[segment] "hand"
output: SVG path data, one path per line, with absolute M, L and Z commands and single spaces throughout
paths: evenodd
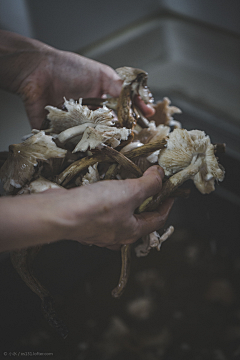
M 100 97 L 104 94 L 109 94 L 114 97 L 119 96 L 121 89 L 122 81 L 113 69 L 108 66 L 73 53 L 61 51 L 51 48 L 46 51 L 36 69 L 24 80 L 19 89 L 19 92 L 24 102 L 27 113 L 33 128 L 40 128 L 42 122 L 46 116 L 47 112 L 44 108 L 47 105 L 57 106 L 63 102 L 63 97 L 70 99 L 78 99 L 84 97 Z
M 162 186 L 163 170 L 158 166 L 151 166 L 141 178 L 135 179 L 104 181 L 68 190 L 64 189 L 53 189 L 37 194 L 0 198 L 0 222 L 1 234 L 0 251 L 5 251 L 52 242 L 64 239 L 76 240 L 83 244 L 91 244 L 114 249 L 121 244 L 133 243 L 141 237 L 163 227 L 173 204 L 173 200 L 169 199 L 159 207 L 158 211 L 135 215 L 135 210 L 145 199 L 159 192 Z
M 77 99 L 84 97 L 100 97 L 106 93 L 114 97 L 120 96 L 122 81 L 115 71 L 111 67 L 71 52 L 63 51 L 58 50 L 39 41 L 21 36 L 7 31 L 0 30 L 0 87 L 8 91 L 19 94 L 23 100 L 28 117 L 32 127 L 33 128 L 39 129 L 48 112 L 44 108 L 48 105 L 57 106 L 63 102 L 63 97 Z M 138 98 L 136 101 L 145 116 L 151 116 L 155 111 Z
M 111 67 L 70 52 L 61 51 L 51 48 L 51 50 L 48 49 L 38 66 L 24 81 L 21 85 L 19 92 L 22 96 L 29 119 L 33 128 L 40 128 L 42 122 L 46 116 L 47 112 L 44 108 L 48 105 L 56 106 L 63 102 L 63 97 L 77 99 L 85 97 L 100 97 L 106 94 L 116 97 L 120 95 L 122 85 L 122 81 L 115 71 Z M 152 116 L 155 111 L 152 107 L 145 104 L 138 95 L 134 100 L 145 116 Z
M 114 180 L 101 182 L 68 190 L 63 190 L 61 194 L 56 190 L 52 190 L 47 193 L 53 197 L 54 205 L 60 224 L 68 219 L 69 223 L 63 231 L 64 238 L 78 241 L 84 244 L 93 244 L 99 246 L 113 248 L 114 245 L 133 243 L 143 236 L 163 227 L 173 204 L 173 200 L 169 199 L 154 212 L 143 213 L 138 215 L 134 214 L 137 207 L 140 206 L 145 199 L 157 193 L 161 190 L 164 173 L 162 169 L 158 166 L 153 166 L 148 169 L 140 179 L 129 179 L 120 181 Z

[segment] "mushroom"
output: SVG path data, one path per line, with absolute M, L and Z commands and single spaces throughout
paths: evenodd
M 103 146 L 103 144 L 107 143 L 114 148 L 120 144 L 121 140 L 127 140 L 127 139 L 131 132 L 131 130 L 126 128 L 119 128 L 102 125 L 98 125 L 94 128 L 89 126 L 84 132 L 82 138 L 73 151 L 73 153 L 80 151 L 83 152 L 89 149 L 93 149 Z
M 19 144 L 9 145 L 9 154 L 7 160 L 1 168 L 0 173 L 0 178 L 3 182 L 5 191 L 10 194 L 24 186 L 26 183 L 31 181 L 34 174 L 39 161 L 46 161 L 53 158 L 64 158 L 67 151 L 63 149 L 57 147 L 53 140 L 52 141 L 52 136 L 45 135 L 44 131 L 41 131 Z
M 145 71 L 141 69 L 130 67 L 120 67 L 115 70 L 122 80 L 124 81 L 123 86 L 126 86 L 131 85 L 132 96 L 139 95 L 140 95 L 143 101 L 147 104 L 150 102 L 153 102 L 153 98 L 151 93 L 147 85 L 148 73 Z
M 92 123 L 96 124 L 101 123 L 112 125 L 113 116 L 112 111 L 105 106 L 94 111 L 90 110 L 87 106 L 82 105 L 82 99 L 79 99 L 79 102 L 75 101 L 71 99 L 69 101 L 64 98 L 64 106 L 67 111 L 62 110 L 52 106 L 46 106 L 45 109 L 49 111 L 47 117 L 50 122 L 50 127 L 52 133 L 58 134 L 67 129 L 83 124 L 88 123 Z
M 164 138 L 168 135 L 170 131 L 170 127 L 165 125 L 161 124 L 157 126 L 156 125 L 155 121 L 150 121 L 149 123 L 149 127 L 143 129 L 136 134 L 135 133 L 134 140 L 135 141 L 139 141 L 145 144 L 151 142 L 159 140 Z
M 136 140 L 122 148 L 120 151 L 124 154 L 128 151 L 135 149 L 136 149 L 151 141 L 151 143 L 158 142 L 166 138 L 170 131 L 170 129 L 168 126 L 160 125 L 157 128 L 154 121 L 153 121 L 149 123 L 149 127 L 141 130 L 139 134 L 133 138 Z M 140 157 L 140 156 L 134 161 L 140 168 L 143 172 L 147 170 L 147 168 L 158 161 L 159 149 L 158 149 L 146 157 L 146 155 Z M 126 178 L 126 175 L 125 177 L 123 173 L 123 177 Z
M 170 178 L 164 184 L 160 193 L 148 199 L 137 209 L 136 213 L 156 210 L 160 203 L 169 196 L 178 194 L 176 189 L 186 180 L 191 178 L 202 193 L 208 193 L 214 190 L 214 181 L 223 181 L 224 171 L 218 163 L 214 153 L 215 148 L 203 131 L 194 130 L 190 131 L 179 129 L 181 125 L 172 118 L 173 114 L 182 112 L 177 108 L 169 105 L 171 101 L 167 98 L 155 105 L 156 113 L 154 117 L 146 120 L 134 103 L 134 96 L 139 94 L 145 103 L 151 103 L 153 99 L 147 85 L 147 72 L 129 67 L 123 67 L 116 70 L 123 81 L 122 90 L 119 98 L 96 99 L 64 100 L 64 110 L 49 106 L 45 107 L 49 111 L 48 118 L 51 127 L 47 130 L 52 136 L 47 135 L 42 131 L 36 133 L 22 143 L 10 146 L 9 157 L 0 171 L 0 176 L 5 182 L 5 190 L 16 195 L 17 190 L 21 189 L 17 194 L 38 192 L 50 188 L 61 186 L 70 187 L 85 185 L 104 179 L 118 178 L 120 169 L 125 169 L 126 177 L 138 177 L 143 174 L 143 161 L 147 167 L 158 160 L 159 164 L 164 168 L 166 176 Z M 44 311 L 48 319 L 61 333 L 64 338 L 67 332 L 61 321 L 56 318 L 50 295 L 42 286 L 32 274 L 31 264 L 40 247 L 26 249 L 12 254 L 12 261 L 20 275 L 33 291 L 41 297 Z M 113 297 L 119 297 L 125 289 L 129 275 L 130 267 L 131 245 L 123 245 L 121 249 L 122 265 L 119 283 L 112 293 Z M 156 231 L 143 238 L 143 243 L 135 249 L 138 256 L 147 255 L 151 248 L 160 249 L 162 243 L 170 236 L 174 229 L 170 227 L 161 237 Z M 56 158 L 64 158 L 63 165 L 52 172 L 46 171 L 46 161 Z M 103 106 L 92 111 L 85 105 Z M 170 134 L 170 128 L 173 124 L 176 129 Z M 41 161 L 45 161 L 44 167 L 37 166 Z M 112 109 L 117 112 L 117 119 L 115 119 Z M 71 155 L 71 159 L 67 160 L 66 153 Z M 67 151 L 63 148 L 70 149 L 74 152 Z M 49 181 L 54 179 L 56 183 Z
M 140 244 L 134 249 L 137 257 L 140 257 L 148 255 L 148 254 L 151 249 L 152 248 L 156 248 L 159 252 L 163 242 L 167 240 L 172 234 L 174 232 L 174 228 L 173 226 L 169 226 L 169 227 L 160 237 L 159 232 L 155 231 L 146 236 L 142 238 L 142 243 Z
M 147 82 L 148 74 L 143 70 L 135 68 L 129 67 L 122 67 L 115 70 L 123 81 L 122 90 L 118 101 L 117 110 L 117 115 L 120 126 L 125 126 L 132 129 L 136 124 L 136 120 L 135 116 L 138 115 L 138 121 L 141 121 L 141 125 L 144 127 L 148 127 L 148 121 L 142 114 L 140 110 L 133 103 L 133 99 L 135 95 L 140 95 L 142 99 L 146 104 L 153 101 L 152 95 L 149 90 L 147 86 Z
M 33 181 L 29 184 L 24 186 L 18 193 L 18 195 L 26 194 L 30 194 L 42 192 L 51 189 L 56 189 L 56 188 L 60 189 L 63 187 L 41 176 L 40 176 L 35 180 Z
M 88 168 L 88 172 L 83 176 L 82 181 L 82 185 L 86 185 L 94 183 L 100 180 L 100 178 L 97 167 L 98 165 L 98 163 L 96 163 L 92 166 L 89 166 Z
M 172 175 L 184 169 L 189 169 L 189 178 L 193 179 L 195 185 L 201 193 L 208 194 L 216 189 L 214 185 L 215 181 L 223 181 L 224 177 L 224 170 L 219 165 L 214 153 L 214 145 L 211 144 L 210 139 L 203 131 L 196 130 L 188 131 L 184 129 L 176 129 L 171 133 L 170 133 L 166 148 L 161 150 L 159 156 L 159 165 L 163 167 L 166 176 Z M 191 171 L 194 167 L 197 172 L 193 175 Z M 197 169 L 195 164 L 199 164 Z
M 225 172 L 223 168 L 219 165 L 214 152 L 215 148 L 213 144 L 211 144 L 210 139 L 203 131 L 196 130 L 188 131 L 184 129 L 176 129 L 171 133 L 170 133 L 166 148 L 161 150 L 159 156 L 159 165 L 162 166 L 167 176 L 172 175 L 164 184 L 160 193 L 145 200 L 143 204 L 139 207 L 138 212 L 148 211 L 152 211 L 184 182 L 189 179 L 192 179 L 200 192 L 204 194 L 208 194 L 215 190 L 214 181 L 223 181 Z
M 83 157 L 82 159 L 76 161 L 70 165 L 65 169 L 57 176 L 56 181 L 59 185 L 65 186 L 76 176 L 82 171 L 93 165 L 97 162 L 110 162 L 114 161 L 106 152 L 106 148 L 103 146 L 102 150 L 90 156 Z M 126 158 L 133 160 L 138 157 L 143 156 L 149 155 L 155 151 L 165 147 L 167 142 L 166 138 L 156 142 L 146 144 L 142 146 L 128 151 L 124 154 Z
M 135 126 L 137 121 L 143 128 L 148 127 L 149 121 L 144 117 L 139 108 L 133 103 L 133 99 L 135 95 L 139 95 L 146 104 L 151 103 L 154 101 L 151 93 L 147 85 L 147 81 L 148 75 L 145 71 L 140 69 L 129 67 L 120 67 L 115 70 L 123 81 L 122 90 L 119 98 L 109 98 L 105 99 L 97 98 L 87 98 L 83 99 L 83 104 L 87 105 L 96 106 L 106 106 L 109 108 L 117 111 L 117 115 L 118 121 L 121 127 L 125 126 L 130 129 L 131 129 Z
M 57 140 L 62 144 L 64 144 L 68 141 L 76 137 L 81 136 L 73 151 L 73 153 L 80 151 L 84 152 L 88 149 L 94 149 L 107 142 L 109 144 L 113 147 L 117 147 L 122 140 L 127 140 L 131 132 L 131 130 L 124 127 L 120 128 L 114 127 L 114 117 L 112 111 L 105 106 L 95 110 L 91 110 L 86 106 L 82 106 L 82 99 L 80 99 L 78 104 L 72 100 L 68 101 L 65 98 L 65 104 L 68 110 L 67 112 L 47 105 L 46 109 L 50 111 L 48 117 L 51 121 L 52 132 L 57 132 L 62 128 L 68 126 L 57 136 Z M 78 121 L 78 125 L 74 126 L 73 125 L 74 120 Z
M 168 97 L 164 97 L 162 101 L 156 102 L 158 103 L 153 105 L 153 106 L 155 110 L 155 114 L 147 118 L 150 121 L 154 120 L 155 121 L 157 125 L 162 124 L 169 126 L 173 126 L 176 128 L 182 128 L 181 123 L 175 120 L 174 119 L 172 115 L 176 113 L 180 113 L 182 112 L 178 107 L 174 106 L 170 106 L 171 102 L 169 98 Z

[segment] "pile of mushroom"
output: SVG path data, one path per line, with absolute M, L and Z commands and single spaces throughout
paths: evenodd
M 82 99 L 78 101 L 64 99 L 62 110 L 49 105 L 47 118 L 41 131 L 33 130 L 32 134 L 22 143 L 10 146 L 8 158 L 0 170 L 0 177 L 3 183 L 6 194 L 17 195 L 28 193 L 40 192 L 53 187 L 62 187 L 69 188 L 87 185 L 97 181 L 103 181 L 107 179 L 123 179 L 131 177 L 140 177 L 147 168 L 158 163 L 165 170 L 166 180 L 160 193 L 146 200 L 136 211 L 139 213 L 145 211 L 153 211 L 169 196 L 177 196 L 179 192 L 178 187 L 186 180 L 191 178 L 200 192 L 204 194 L 215 190 L 215 181 L 222 181 L 224 177 L 224 170 L 219 164 L 215 156 L 216 146 L 212 145 L 209 137 L 202 131 L 196 130 L 188 131 L 181 128 L 181 124 L 173 119 L 173 114 L 182 112 L 177 108 L 170 105 L 170 100 L 166 98 L 154 105 L 153 98 L 147 86 L 147 73 L 143 70 L 126 67 L 115 70 L 123 80 L 122 90 L 119 98 L 112 98 L 100 99 L 96 98 Z M 31 262 L 41 247 L 12 251 L 11 257 L 14 266 L 22 278 L 33 291 L 40 296 L 44 313 L 51 325 L 55 327 L 65 338 L 67 334 L 66 326 L 56 317 L 50 294 L 42 286 L 34 276 L 31 269 Z M 152 247 L 160 251 L 161 244 L 174 232 L 172 225 L 163 235 L 155 232 L 143 238 L 141 243 L 136 246 L 135 251 L 137 256 L 146 256 Z M 122 266 L 119 283 L 112 293 L 113 297 L 119 297 L 125 288 L 128 279 L 131 249 L 130 245 L 123 245 L 121 250 Z M 152 103 L 156 110 L 155 116 L 147 120 L 133 102 L 134 95 L 140 95 L 145 103 Z M 91 111 L 89 106 L 97 108 Z

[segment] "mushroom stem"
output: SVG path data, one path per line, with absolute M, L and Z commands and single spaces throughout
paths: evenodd
M 124 153 L 124 155 L 130 159 L 133 159 L 137 157 L 144 156 L 142 157 L 147 156 L 156 151 L 161 149 L 165 148 L 165 147 L 167 143 L 167 138 L 165 138 L 163 139 L 145 144 L 129 151 Z
M 85 157 L 81 159 L 74 162 L 57 176 L 56 181 L 59 185 L 65 186 L 80 172 L 95 164 L 97 161 L 98 163 L 105 162 L 116 162 L 110 155 L 105 152 L 101 151 L 101 152 L 95 154 L 89 157 Z M 152 143 L 149 143 L 135 149 L 129 151 L 124 154 L 125 158 L 133 159 L 140 156 L 145 156 L 157 150 L 164 148 L 167 142 L 166 138 Z
M 122 87 L 121 93 L 118 99 L 117 111 L 117 115 L 119 123 L 121 127 L 125 127 L 131 129 L 136 125 L 136 121 L 133 116 L 132 107 L 132 88 L 131 84 L 129 84 Z
M 59 134 L 57 138 L 62 144 L 74 138 L 75 137 L 83 134 L 87 127 L 91 126 L 92 127 L 96 126 L 98 124 L 88 123 L 83 123 L 85 124 L 78 125 L 67 129 L 63 131 Z
M 134 105 L 133 108 L 134 111 L 137 117 L 137 124 L 141 126 L 143 128 L 149 128 L 149 122 L 147 118 L 143 115 L 141 111 L 138 107 Z
M 106 146 L 101 150 L 105 153 L 114 161 L 115 161 L 120 165 L 124 167 L 124 168 L 138 177 L 141 177 L 143 174 L 139 167 L 128 158 L 124 155 L 111 147 Z
M 168 239 L 172 234 L 174 232 L 174 228 L 173 226 L 169 226 L 162 236 L 161 236 L 159 240 L 159 244 L 157 246 L 157 250 L 160 251 L 162 243 Z
M 81 159 L 76 161 L 70 165 L 63 171 L 58 175 L 56 179 L 56 183 L 60 185 L 65 186 L 80 172 L 83 170 L 87 169 L 89 166 L 93 166 L 96 162 L 100 163 L 103 162 L 109 162 L 109 156 L 106 155 L 101 153 L 97 153 L 89 157 L 85 157 Z
M 105 175 L 104 180 L 113 180 L 117 174 L 118 167 L 118 163 L 114 163 L 110 165 Z
M 195 175 L 200 171 L 203 165 L 201 156 L 195 163 L 191 164 L 187 167 L 181 171 L 180 171 L 172 176 L 163 184 L 161 192 L 147 199 L 141 204 L 137 210 L 137 213 L 141 213 L 147 211 L 151 212 L 152 211 L 156 210 L 160 204 L 162 202 L 172 194 L 181 184 Z
M 129 277 L 130 271 L 131 246 L 128 244 L 126 245 L 122 245 L 121 250 L 121 254 L 122 264 L 120 277 L 118 285 L 112 291 L 112 296 L 115 298 L 119 298 L 122 294 L 125 289 L 127 282 Z

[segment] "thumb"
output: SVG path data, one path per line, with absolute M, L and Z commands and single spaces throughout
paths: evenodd
M 152 196 L 156 194 L 161 190 L 162 186 L 162 180 L 164 176 L 164 171 L 160 166 L 156 165 L 152 166 L 145 171 L 142 177 L 138 179 L 134 179 L 134 191 L 132 195 L 132 203 L 134 207 L 134 210 L 139 206 L 141 205 L 143 201 Z
M 103 85 L 103 93 L 111 95 L 112 97 L 116 97 L 120 96 L 121 91 L 123 82 L 119 76 L 111 67 L 107 66 L 105 66 L 104 70 Z
M 163 228 L 168 217 L 172 207 L 174 203 L 174 199 L 173 198 L 169 198 L 164 201 L 156 211 L 152 212 L 146 212 L 139 214 L 135 214 L 134 216 L 137 223 L 137 229 L 135 233 L 135 238 L 133 239 L 129 239 L 128 241 L 124 240 L 121 244 L 126 244 L 135 242 L 138 239 L 162 228 Z

